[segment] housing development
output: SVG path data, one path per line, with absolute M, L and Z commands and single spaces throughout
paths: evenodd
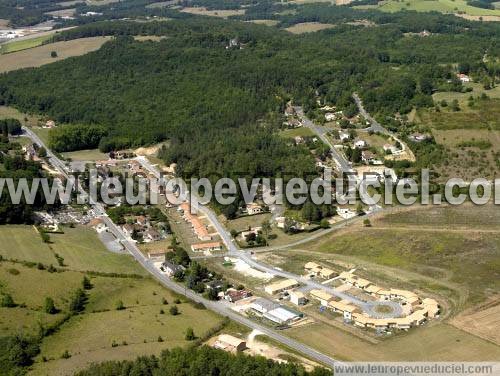
M 496 197 L 500 159 L 500 9 L 494 1 L 408 1 L 286 1 L 260 0 L 113 1 L 93 0 L 77 2 L 14 0 L 0 5 L 0 374 L 11 375 L 274 375 L 389 374 L 452 374 L 451 368 L 465 374 L 491 375 L 500 373 L 500 218 Z

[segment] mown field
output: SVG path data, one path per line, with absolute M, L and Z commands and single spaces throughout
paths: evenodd
M 0 73 L 6 72 L 18 69 L 32 67 L 37 67 L 57 61 L 65 59 L 69 57 L 82 55 L 98 49 L 107 41 L 110 40 L 110 37 L 94 37 L 90 38 L 85 38 L 63 42 L 59 42 L 43 45 L 37 47 L 33 46 L 21 48 L 19 48 L 14 52 L 0 55 Z M 51 51 L 57 52 L 57 57 L 51 57 Z M 33 43 L 34 39 L 27 39 L 25 43 Z M 25 42 L 20 40 L 18 43 Z M 17 50 L 24 49 L 21 51 Z
M 393 12 L 404 10 L 413 10 L 421 12 L 437 11 L 443 13 L 455 13 L 462 12 L 474 16 L 488 15 L 491 16 L 500 16 L 500 12 L 498 9 L 492 10 L 474 7 L 467 5 L 465 0 L 428 0 L 424 1 L 420 0 L 413 0 L 405 1 L 389 0 L 380 2 L 377 8 L 382 11 Z
M 17 306 L 13 308 L 0 308 L 0 335 L 23 333 L 29 335 L 37 333 L 40 326 L 60 325 L 55 333 L 44 338 L 41 345 L 41 352 L 32 368 L 32 375 L 67 375 L 94 362 L 116 359 L 133 359 L 139 355 L 158 354 L 164 349 L 190 344 L 184 338 L 187 327 L 192 327 L 197 337 L 203 337 L 206 332 L 222 323 L 223 318 L 182 299 L 176 303 L 179 297 L 164 288 L 148 276 L 129 256 L 113 254 L 105 250 L 92 230 L 84 228 L 66 229 L 64 234 L 51 235 L 52 244 L 44 244 L 31 226 L 0 226 L 0 254 L 4 258 L 0 263 L 0 294 L 10 294 Z M 86 290 L 88 299 L 84 311 L 71 317 L 63 323 L 63 319 L 69 313 L 69 304 L 76 289 L 81 288 L 84 275 L 88 275 L 93 288 Z M 46 313 L 43 308 L 46 297 L 52 298 L 59 312 L 55 314 Z M 178 306 L 180 314 L 175 316 L 169 314 L 169 308 L 174 304 Z M 64 267 L 58 266 L 54 253 L 64 257 Z M 49 273 L 48 264 L 57 265 L 58 271 Z M 33 262 L 28 264 L 21 261 L 11 262 L 9 258 Z M 120 277 L 110 273 L 115 273 L 126 273 Z M 118 309 L 120 301 L 124 305 Z
M 42 43 L 48 40 L 53 36 L 50 35 L 43 35 L 43 36 L 16 41 L 5 43 L 0 45 L 0 54 L 6 54 L 28 49 L 42 45 Z
M 317 22 L 308 22 L 306 23 L 299 23 L 285 29 L 286 30 L 294 34 L 299 34 L 319 31 L 335 27 L 334 25 L 321 23 Z

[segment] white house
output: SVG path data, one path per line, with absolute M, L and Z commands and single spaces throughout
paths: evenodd
M 348 133 L 346 132 L 339 132 L 339 138 L 342 142 L 350 139 L 350 137 Z
M 290 302 L 296 305 L 304 305 L 306 302 L 306 298 L 304 294 L 300 291 L 293 291 L 289 293 L 290 297 Z
M 354 143 L 354 147 L 359 149 L 363 149 L 363 148 L 367 147 L 367 145 L 366 141 L 362 140 L 356 140 Z
M 328 121 L 332 121 L 336 119 L 336 115 L 333 113 L 329 112 L 325 114 L 325 120 Z

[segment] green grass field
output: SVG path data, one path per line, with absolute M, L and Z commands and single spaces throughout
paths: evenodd
M 65 269 L 81 271 L 96 271 L 109 273 L 146 274 L 136 263 L 131 256 L 113 254 L 106 249 L 92 229 L 81 226 L 75 228 L 63 227 L 64 234 L 51 234 L 51 244 L 42 243 L 39 235 L 32 226 L 13 225 L 11 226 L 0 226 L 0 255 L 6 258 L 57 265 L 54 253 L 58 254 L 64 258 Z
M 377 8 L 380 10 L 390 12 L 394 12 L 406 9 L 407 10 L 413 10 L 422 12 L 435 11 L 443 13 L 454 13 L 463 12 L 472 16 L 500 16 L 500 10 L 497 9 L 493 10 L 478 8 L 467 5 L 465 0 L 412 0 L 404 1 L 390 0 L 381 2 Z
M 90 276 L 92 289 L 87 291 L 88 301 L 84 312 L 71 318 L 61 326 L 57 332 L 43 339 L 40 354 L 32 368 L 32 375 L 67 375 L 87 366 L 92 362 L 116 359 L 132 359 L 141 355 L 159 354 L 163 349 L 189 345 L 184 337 L 187 327 L 192 327 L 198 337 L 222 323 L 223 318 L 210 311 L 198 308 L 184 299 L 178 304 L 180 316 L 169 315 L 169 309 L 178 297 L 151 278 L 129 256 L 113 254 L 104 249 L 93 230 L 84 227 L 64 228 L 64 234 L 51 234 L 51 244 L 44 244 L 32 226 L 0 226 L 0 256 L 57 265 L 54 252 L 64 257 L 65 269 L 54 273 L 25 265 L 20 262 L 0 261 L 0 294 L 10 294 L 18 308 L 0 308 L 0 335 L 24 333 L 36 334 L 40 324 L 45 325 L 59 323 L 68 311 L 70 299 L 74 291 L 81 286 L 85 270 L 134 274 L 135 277 Z M 60 313 L 51 315 L 42 311 L 45 297 L 52 297 Z M 122 301 L 125 307 L 122 311 L 116 309 L 118 301 Z M 61 356 L 67 349 L 72 356 L 62 360 Z M 238 330 L 233 324 L 232 330 Z
M 279 135 L 286 138 L 293 138 L 297 136 L 302 136 L 300 137 L 309 136 L 314 136 L 314 134 L 309 128 L 305 127 L 298 127 L 300 128 L 288 129 L 280 132 Z
M 92 161 L 103 160 L 108 159 L 108 155 L 99 151 L 98 149 L 92 149 L 88 150 L 83 150 L 71 152 L 64 153 L 62 154 L 64 158 L 73 160 L 74 161 Z
M 0 51 L 3 54 L 5 54 L 24 50 L 39 46 L 52 37 L 52 35 L 45 35 L 43 36 L 27 39 L 1 44 Z

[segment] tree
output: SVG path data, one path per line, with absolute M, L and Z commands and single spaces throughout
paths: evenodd
M 178 306 L 174 305 L 170 307 L 169 312 L 172 316 L 175 316 L 179 314 Z
M 72 314 L 77 314 L 83 311 L 84 311 L 86 303 L 87 303 L 87 296 L 83 289 L 78 288 L 75 292 L 73 296 L 70 301 L 69 309 Z
M 17 306 L 12 297 L 10 294 L 6 294 L 4 295 L 3 295 L 1 300 L 0 301 L 0 307 L 12 308 Z
M 266 220 L 262 222 L 261 227 L 262 225 L 262 230 L 266 238 L 267 238 L 272 228 L 271 229 L 271 224 L 269 220 Z
M 56 58 L 58 55 L 56 51 L 51 51 L 50 55 L 52 58 Z
M 38 156 L 41 158 L 46 158 L 47 156 L 47 151 L 44 147 L 40 147 L 38 151 Z
M 89 290 L 93 288 L 93 286 L 90 280 L 87 276 L 84 276 L 82 282 L 82 286 L 84 290 Z
M 49 314 L 54 314 L 58 312 L 57 308 L 55 306 L 54 300 L 50 297 L 46 297 L 44 303 L 44 312 L 45 312 Z
M 457 99 L 454 99 L 452 102 L 451 107 L 450 105 L 451 110 L 455 112 L 460 111 L 460 108 L 459 103 Z
M 365 227 L 371 227 L 371 223 L 369 219 L 367 218 L 365 219 L 364 219 L 363 223 Z
M 189 341 L 196 339 L 196 337 L 192 328 L 190 327 L 189 326 L 186 330 L 185 339 Z
M 124 310 L 125 308 L 123 301 L 119 300 L 116 304 L 116 310 Z
M 328 220 L 325 218 L 323 218 L 320 222 L 320 227 L 325 229 L 330 227 Z

